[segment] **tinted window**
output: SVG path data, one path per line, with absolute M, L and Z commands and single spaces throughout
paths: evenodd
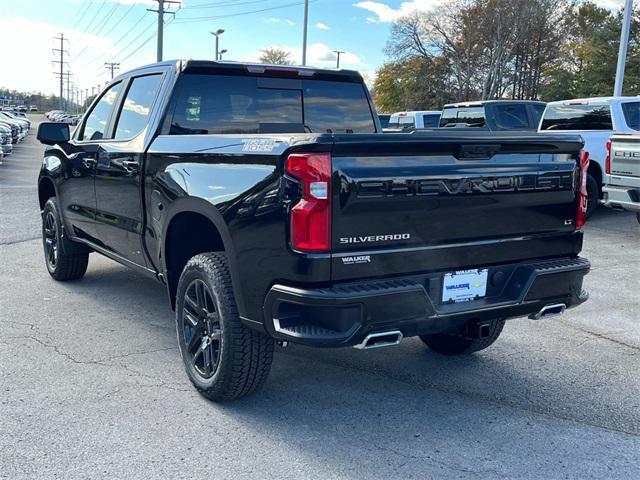
M 629 102 L 627 103 L 622 103 L 622 107 L 625 119 L 626 122 L 629 128 L 636 130 L 640 130 L 640 102 Z
M 612 130 L 612 123 L 610 109 L 608 105 L 549 105 L 545 111 L 544 117 L 541 126 L 541 130 Z
M 101 98 L 87 117 L 81 137 L 82 140 L 99 140 L 105 137 L 106 128 L 109 117 L 113 109 L 119 92 L 121 87 L 121 83 L 117 83 L 108 89 Z
M 427 114 L 423 115 L 423 123 L 425 128 L 437 128 L 439 125 L 440 118 L 440 114 Z
M 375 132 L 375 126 L 364 89 L 361 84 L 313 80 L 284 80 L 250 77 L 202 75 L 183 75 L 176 90 L 175 106 L 170 134 L 198 134 L 265 133 L 337 132 L 370 133 Z
M 381 125 L 382 128 L 386 128 L 389 126 L 390 116 L 391 115 L 385 114 L 380 114 L 382 115 L 378 115 Z
M 527 109 L 525 104 L 516 104 L 506 105 L 494 104 L 492 108 L 494 109 L 495 123 L 497 128 L 503 130 L 510 130 L 525 129 L 529 127 Z
M 485 120 L 484 107 L 480 106 L 478 107 L 461 107 L 445 108 L 442 113 L 440 119 L 440 127 L 485 127 Z
M 534 126 L 537 128 L 543 115 L 546 106 L 542 104 L 534 104 L 532 105 L 534 116 Z
M 119 117 L 115 134 L 115 139 L 124 139 L 133 138 L 143 130 L 147 122 L 156 93 L 161 79 L 161 75 L 150 75 L 133 79 L 127 92 Z

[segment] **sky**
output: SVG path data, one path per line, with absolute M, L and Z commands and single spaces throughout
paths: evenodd
M 120 62 L 120 72 L 156 61 L 156 38 L 157 14 L 146 10 L 157 8 L 157 0 L 0 0 L 0 45 L 16 45 L 12 48 L 3 47 L 3 61 L 0 70 L 0 86 L 26 92 L 57 93 L 59 82 L 52 72 L 60 67 L 52 63 L 55 54 L 51 49 L 60 48 L 60 41 L 53 39 L 63 33 L 73 84 L 84 91 L 103 85 L 111 78 L 104 62 Z M 165 17 L 164 59 L 192 58 L 199 59 L 214 59 L 215 39 L 209 32 L 221 29 L 226 30 L 220 37 L 220 49 L 227 49 L 224 60 L 257 61 L 263 48 L 276 47 L 289 51 L 294 64 L 301 63 L 303 20 L 303 0 L 182 0 L 180 9 L 172 8 L 177 13 Z M 309 7 L 307 65 L 332 68 L 336 62 L 334 50 L 341 50 L 341 67 L 358 70 L 371 80 L 385 59 L 384 50 L 393 20 L 416 10 L 429 11 L 437 8 L 443 0 L 310 0 Z M 619 8 L 625 0 L 595 0 L 598 4 L 613 9 Z

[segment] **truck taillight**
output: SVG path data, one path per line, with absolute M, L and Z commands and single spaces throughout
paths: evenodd
M 302 196 L 292 208 L 290 214 L 290 235 L 292 248 L 299 251 L 314 253 L 330 252 L 331 242 L 331 156 L 327 153 L 296 153 L 288 156 L 285 169 L 287 174 L 301 182 Z
M 606 143 L 606 149 L 605 170 L 606 174 L 611 174 L 611 142 L 609 139 Z
M 579 185 L 576 220 L 576 228 L 582 228 L 586 222 L 586 215 L 588 204 L 588 197 L 586 183 L 587 172 L 589 164 L 589 153 L 586 151 L 582 151 L 580 155 L 580 160 L 579 165 L 580 169 L 579 174 Z

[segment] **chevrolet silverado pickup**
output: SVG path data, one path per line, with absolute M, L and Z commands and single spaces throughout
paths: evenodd
M 615 133 L 606 144 L 607 153 L 605 163 L 605 183 L 603 189 L 604 196 L 603 201 L 604 205 L 608 207 L 626 210 L 636 213 L 636 218 L 640 223 L 640 134 Z
M 140 68 L 117 77 L 98 95 L 73 133 L 62 123 L 40 123 L 37 138 L 46 145 L 38 186 L 45 264 L 50 276 L 59 281 L 81 278 L 94 251 L 165 284 L 175 314 L 177 338 L 187 375 L 198 391 L 216 401 L 238 398 L 259 389 L 268 375 L 276 342 L 322 347 L 356 347 L 363 350 L 399 344 L 404 337 L 418 337 L 431 349 L 445 355 L 482 351 L 498 338 L 507 318 L 547 319 L 587 300 L 582 282 L 591 265 L 580 256 L 586 201 L 585 177 L 588 160 L 580 136 L 528 133 L 435 131 L 418 134 L 384 134 L 361 76 L 353 71 L 188 60 L 160 63 Z

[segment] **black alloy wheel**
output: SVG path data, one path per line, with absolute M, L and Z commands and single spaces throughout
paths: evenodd
M 50 271 L 55 271 L 58 261 L 58 233 L 57 224 L 54 211 L 50 210 L 45 212 L 43 223 L 43 243 L 46 263 Z
M 195 279 L 190 283 L 185 291 L 182 316 L 182 333 L 187 352 L 190 357 L 191 363 L 194 369 L 202 378 L 207 379 L 211 378 L 218 368 L 221 350 L 222 327 L 213 296 L 205 282 L 200 279 Z

